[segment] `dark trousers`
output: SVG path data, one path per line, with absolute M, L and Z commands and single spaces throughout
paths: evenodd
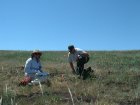
M 81 58 L 77 60 L 77 71 L 76 69 L 77 73 L 78 74 L 81 76 L 83 72 L 84 68 L 84 64 L 88 62 L 89 61 L 89 57 L 81 57 Z

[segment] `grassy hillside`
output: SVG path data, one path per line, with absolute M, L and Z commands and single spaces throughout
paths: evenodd
M 31 52 L 25 51 L 0 51 L 0 105 L 73 105 L 71 98 L 70 93 L 71 91 L 72 95 L 73 101 L 75 105 L 140 105 L 140 51 L 100 51 L 89 51 L 90 56 L 90 60 L 86 67 L 91 66 L 94 71 L 93 78 L 86 80 L 81 80 L 71 73 L 71 71 L 67 61 L 67 52 L 62 51 L 60 52 L 47 51 L 47 52 L 44 51 L 41 58 L 43 70 L 56 74 L 49 78 L 52 84 L 49 88 L 47 85 L 41 85 L 41 88 L 37 85 L 38 86 L 32 86 L 20 87 L 17 85 L 23 77 L 24 73 L 22 67 L 27 59 L 30 56 Z

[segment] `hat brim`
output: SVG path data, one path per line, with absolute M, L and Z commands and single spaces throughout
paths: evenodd
M 32 55 L 37 54 L 42 55 L 42 52 L 32 52 Z
M 32 54 L 33 54 L 37 53 L 42 54 L 41 52 L 32 52 Z

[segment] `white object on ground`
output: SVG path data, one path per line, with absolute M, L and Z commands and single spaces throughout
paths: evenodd
M 35 79 L 31 81 L 31 84 L 39 84 L 39 82 L 45 82 L 43 81 L 47 80 L 47 78 L 49 74 L 50 73 L 44 72 L 38 72 L 37 74 L 36 72 Z

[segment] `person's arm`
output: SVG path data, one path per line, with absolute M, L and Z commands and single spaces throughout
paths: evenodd
M 34 69 L 32 69 L 32 60 L 30 60 L 26 61 L 24 72 L 25 71 L 27 73 L 34 73 L 38 72 Z
M 74 67 L 72 62 L 69 63 L 72 70 L 73 71 L 75 71 Z
M 68 61 L 72 70 L 72 73 L 75 74 L 75 68 L 74 68 L 72 56 L 71 56 L 69 52 L 68 57 Z

